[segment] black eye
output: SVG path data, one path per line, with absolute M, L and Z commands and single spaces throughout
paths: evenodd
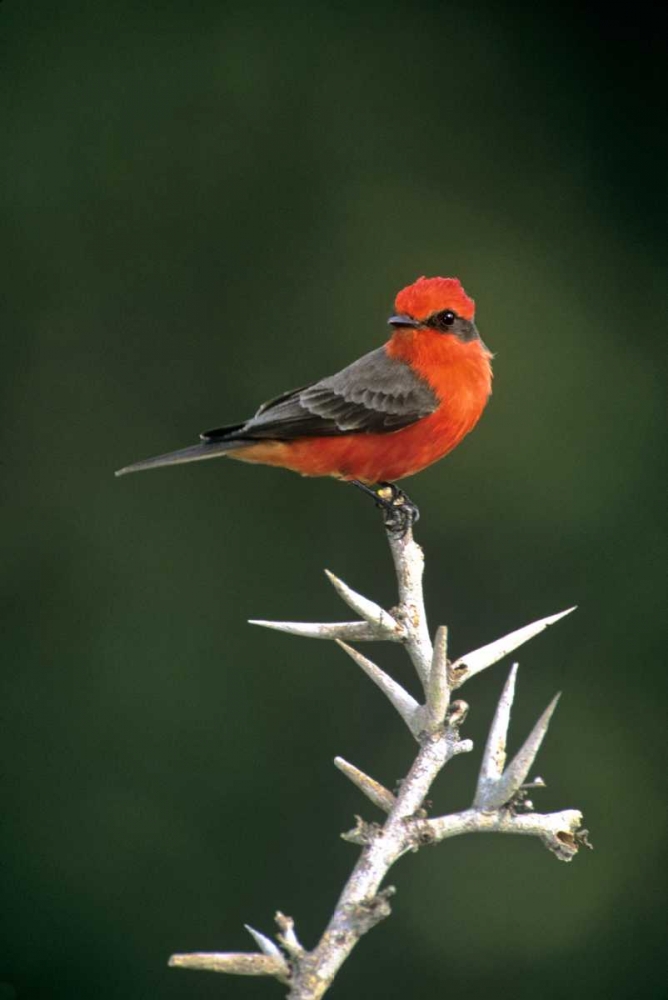
M 451 327 L 454 323 L 456 318 L 456 314 L 449 310 L 447 310 L 442 312 L 437 315 L 438 325 L 441 327 L 447 328 Z

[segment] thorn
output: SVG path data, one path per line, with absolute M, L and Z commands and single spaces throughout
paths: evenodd
M 548 728 L 550 720 L 557 706 L 561 693 L 557 693 L 540 717 L 522 746 L 498 781 L 490 788 L 484 802 L 480 807 L 485 811 L 490 811 L 498 809 L 507 804 L 520 789 L 536 757 Z
M 519 629 L 458 659 L 450 666 L 450 679 L 452 688 L 458 688 L 470 678 L 498 661 L 527 641 L 539 634 L 547 628 L 575 610 L 576 605 L 559 613 L 546 617 Z
M 489 732 L 481 764 L 473 806 L 475 808 L 484 808 L 489 794 L 493 794 L 493 789 L 502 775 L 506 760 L 506 744 L 512 706 L 514 698 L 518 664 L 513 664 L 499 700 Z
M 391 811 L 396 801 L 395 797 L 388 789 L 338 755 L 334 760 L 335 765 L 369 800 L 386 813 Z
M 541 777 L 537 776 L 536 777 L 525 783 L 520 787 L 523 789 L 529 789 L 538 788 L 542 789 L 547 787 L 546 783 Z
M 356 642 L 385 640 L 399 642 L 403 640 L 403 632 L 385 633 L 380 634 L 378 629 L 372 626 L 366 621 L 322 623 L 311 623 L 258 620 L 248 620 L 250 624 L 302 637 L 318 639 L 333 640 L 338 638 Z
M 433 654 L 427 689 L 427 709 L 431 731 L 443 724 L 448 709 L 449 699 L 449 690 L 447 672 L 447 629 L 444 625 L 437 630 L 434 645 Z
M 406 690 L 375 664 L 352 647 L 337 638 L 337 643 L 364 671 L 374 682 L 386 696 L 401 716 L 413 735 L 417 738 L 419 730 L 420 707 L 418 703 Z
M 268 937 L 247 924 L 244 924 L 244 927 L 253 938 L 264 954 L 280 959 L 284 961 L 282 953 L 275 943 Z
M 328 570 L 324 571 L 336 591 L 342 599 L 346 603 L 374 628 L 383 633 L 403 634 L 405 629 L 386 611 L 376 603 L 359 594 Z

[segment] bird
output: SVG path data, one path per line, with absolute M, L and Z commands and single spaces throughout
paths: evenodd
M 392 331 L 388 341 L 335 374 L 284 393 L 262 404 L 251 419 L 203 432 L 197 444 L 140 461 L 117 470 L 117 475 L 225 456 L 242 461 L 281 467 L 309 476 L 329 476 L 349 482 L 373 496 L 385 511 L 387 528 L 403 534 L 420 512 L 395 482 L 418 473 L 451 452 L 477 424 L 492 392 L 492 355 L 481 338 L 475 323 L 475 304 L 456 277 L 420 277 L 397 294 L 388 323 Z

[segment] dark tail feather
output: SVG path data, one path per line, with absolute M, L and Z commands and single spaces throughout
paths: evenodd
M 137 462 L 114 472 L 117 477 L 131 473 L 148 469 L 178 464 L 183 464 L 213 458 L 224 454 L 248 443 L 243 441 L 227 441 L 213 442 L 203 441 L 199 444 Z

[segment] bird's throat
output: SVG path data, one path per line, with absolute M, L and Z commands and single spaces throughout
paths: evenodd
M 468 342 L 461 341 L 455 336 L 427 330 L 399 330 L 390 338 L 385 348 L 389 356 L 410 365 L 414 372 L 426 381 L 445 405 L 466 410 L 470 407 L 476 413 L 474 423 L 478 418 L 492 391 L 492 355 L 479 338 Z

